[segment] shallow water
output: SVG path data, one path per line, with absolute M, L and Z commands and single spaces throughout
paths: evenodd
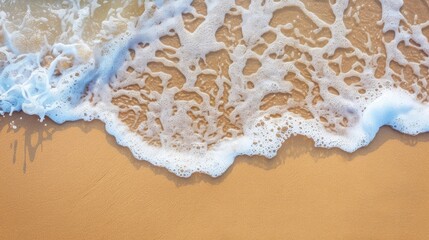
M 389 125 L 402 132 L 413 135 L 429 130 L 428 90 L 429 68 L 428 56 L 429 52 L 429 8 L 425 1 L 386 1 L 382 0 L 348 1 L 227 1 L 182 1 L 34 1 L 27 5 L 20 1 L 0 1 L 0 113 L 5 114 L 19 111 L 38 115 L 42 121 L 46 116 L 58 123 L 83 119 L 88 121 L 98 119 L 105 122 L 107 131 L 114 136 L 119 144 L 128 147 L 136 158 L 164 167 L 180 176 L 186 177 L 197 171 L 218 177 L 231 165 L 235 157 L 242 154 L 273 157 L 285 139 L 298 134 L 312 138 L 317 146 L 329 148 L 337 147 L 350 152 L 368 144 L 382 125 Z

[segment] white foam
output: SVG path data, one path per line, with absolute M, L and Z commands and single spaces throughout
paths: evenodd
M 136 158 L 164 167 L 182 177 L 187 177 L 196 171 L 219 177 L 231 165 L 237 155 L 261 155 L 273 158 L 284 141 L 291 136 L 299 134 L 314 139 L 316 146 L 328 148 L 337 147 L 349 152 L 369 144 L 381 126 L 388 125 L 402 132 L 415 135 L 429 130 L 426 79 L 420 68 L 429 65 L 427 55 L 419 62 L 410 62 L 397 47 L 402 40 L 409 46 L 411 39 L 419 45 L 416 49 L 429 55 L 429 44 L 422 31 L 429 23 L 417 24 L 408 23 L 400 11 L 403 1 L 381 1 L 383 32 L 395 31 L 393 42 L 383 44 L 387 53 L 378 52 L 370 54 L 353 45 L 347 37 L 350 31 L 346 26 L 344 12 L 351 2 L 338 0 L 331 6 L 336 20 L 330 25 L 308 9 L 302 1 L 252 1 L 248 8 L 239 6 L 232 0 L 206 1 L 207 16 L 193 8 L 190 0 L 175 1 L 135 2 L 125 0 L 121 6 L 104 11 L 105 5 L 92 1 L 79 4 L 66 3 L 52 3 L 39 9 L 33 5 L 21 10 L 13 8 L 13 4 L 0 2 L 0 57 L 0 114 L 18 111 L 50 118 L 59 124 L 68 121 L 98 119 L 105 122 L 107 132 L 115 137 L 119 145 L 128 147 Z M 308 17 L 317 28 L 310 30 L 300 30 L 302 19 L 270 26 L 277 10 L 295 7 Z M 346 54 L 359 58 L 350 71 L 337 73 L 328 64 L 341 64 L 342 58 L 329 59 L 339 48 L 351 48 L 354 52 Z M 392 61 L 410 67 L 419 80 L 410 85 L 412 91 L 398 87 L 393 75 L 406 82 L 405 75 L 396 73 L 388 65 Z M 193 32 L 189 31 L 184 13 L 204 20 Z M 249 59 L 255 59 L 262 65 L 251 75 L 242 73 Z M 375 77 L 377 60 L 383 55 L 387 62 L 382 78 Z M 264 108 L 265 98 L 270 96 L 287 99 L 285 103 Z M 160 40 L 164 36 L 177 34 L 181 47 L 174 47 Z M 130 6 L 146 9 L 142 15 L 127 16 L 125 9 Z M 222 27 L 228 31 L 232 44 L 219 39 L 217 33 Z M 365 9 L 357 6 L 357 11 L 349 17 L 358 24 L 362 22 L 360 15 Z M 324 28 L 330 30 L 330 37 L 306 38 L 308 34 L 318 36 Z M 242 21 L 237 27 L 233 21 L 224 24 L 224 18 L 241 16 Z M 301 87 L 283 78 L 293 72 Z M 262 36 L 268 32 L 275 34 L 275 39 L 268 43 Z M 153 90 L 150 81 L 160 81 L 160 91 Z M 100 21 L 93 20 L 98 11 L 107 13 Z M 359 83 L 346 83 L 345 78 L 360 77 Z M 409 24 L 412 31 L 405 31 L 400 23 L 401 19 Z M 164 71 L 156 70 L 150 63 L 164 64 Z M 265 44 L 266 48 L 261 54 L 251 49 Z M 227 52 L 216 60 L 211 60 L 210 54 Z M 374 44 L 369 37 L 364 46 L 370 50 Z M 302 94 L 301 100 L 292 99 L 297 90 Z M 204 61 L 218 61 L 210 66 L 205 66 Z M 57 27 L 37 27 L 48 23 Z M 201 86 L 201 82 L 212 86 L 207 89 Z M 292 35 L 285 34 L 288 30 L 294 30 Z M 302 70 L 302 66 L 307 69 L 309 76 Z M 161 51 L 168 57 L 158 56 Z M 292 47 L 296 53 L 288 52 Z M 186 80 L 175 82 L 182 77 Z

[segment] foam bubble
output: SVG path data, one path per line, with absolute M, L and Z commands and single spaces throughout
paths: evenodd
M 107 132 L 115 137 L 119 145 L 128 147 L 136 158 L 163 167 L 180 176 L 187 177 L 196 171 L 218 177 L 230 166 L 237 155 L 261 155 L 272 158 L 287 138 L 298 134 L 312 138 L 317 146 L 328 148 L 336 147 L 351 152 L 368 144 L 381 126 L 388 125 L 409 135 L 428 131 L 428 105 L 429 47 L 427 30 L 429 20 L 422 16 L 411 18 L 414 5 L 410 6 L 400 1 L 343 1 L 320 1 L 316 10 L 312 1 L 275 1 L 269 0 L 247 1 L 205 1 L 200 0 L 103 2 L 89 1 L 37 4 L 31 4 L 22 8 L 13 2 L 0 2 L 0 114 L 22 111 L 43 118 L 47 116 L 59 124 L 68 121 L 99 119 L 105 123 Z

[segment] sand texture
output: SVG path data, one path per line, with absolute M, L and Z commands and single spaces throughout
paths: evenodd
M 2 119 L 0 130 L 0 239 L 331 239 L 429 239 L 429 163 L 427 155 L 429 147 L 429 134 L 412 137 L 403 135 L 386 128 L 382 129 L 371 145 L 352 154 L 347 154 L 337 150 L 315 149 L 310 140 L 298 137 L 288 140 L 276 158 L 270 160 L 256 157 L 240 157 L 229 171 L 219 178 L 213 179 L 205 175 L 194 175 L 189 179 L 179 178 L 163 169 L 152 166 L 145 162 L 134 160 L 127 149 L 118 147 L 112 137 L 106 135 L 101 123 L 76 122 L 58 126 L 48 121 L 46 127 L 35 118 L 15 113 L 12 118 Z M 13 119 L 20 128 L 15 130 L 8 125 Z

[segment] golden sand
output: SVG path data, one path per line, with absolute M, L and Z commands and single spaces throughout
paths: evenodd
M 38 123 L 37 118 L 15 113 L 12 117 L 0 118 L 0 239 L 319 239 L 384 239 L 425 240 L 429 238 L 429 133 L 413 137 L 400 134 L 386 127 L 381 130 L 374 141 L 367 147 L 350 154 L 341 151 L 313 148 L 312 141 L 299 136 L 289 139 L 280 150 L 278 156 L 270 160 L 260 157 L 238 157 L 233 166 L 221 177 L 214 179 L 205 175 L 197 174 L 188 179 L 179 178 L 163 169 L 134 159 L 127 148 L 118 147 L 113 137 L 106 134 L 100 122 L 79 122 L 57 125 L 49 121 Z M 361 34 L 358 29 L 350 35 L 360 41 Z M 16 130 L 10 125 L 12 121 L 18 126 Z M 329 21 L 329 11 L 322 10 L 326 15 Z
M 382 129 L 370 146 L 351 154 L 339 151 L 314 148 L 310 140 L 298 137 L 288 140 L 276 158 L 269 160 L 259 157 L 239 157 L 227 173 L 216 180 L 204 175 L 194 175 L 188 179 L 181 179 L 165 170 L 134 159 L 126 148 L 117 147 L 113 138 L 104 132 L 102 123 L 96 122 L 88 123 L 82 122 L 68 123 L 58 126 L 51 122 L 39 123 L 35 117 L 29 117 L 22 114 L 14 114 L 12 118 L 1 119 L 0 142 L 0 239 L 330 239 L 429 239 L 429 162 L 427 158 L 429 146 L 429 134 L 423 134 L 416 137 L 402 135 L 387 128 Z M 8 124 L 13 120 L 19 128 L 15 130 Z

